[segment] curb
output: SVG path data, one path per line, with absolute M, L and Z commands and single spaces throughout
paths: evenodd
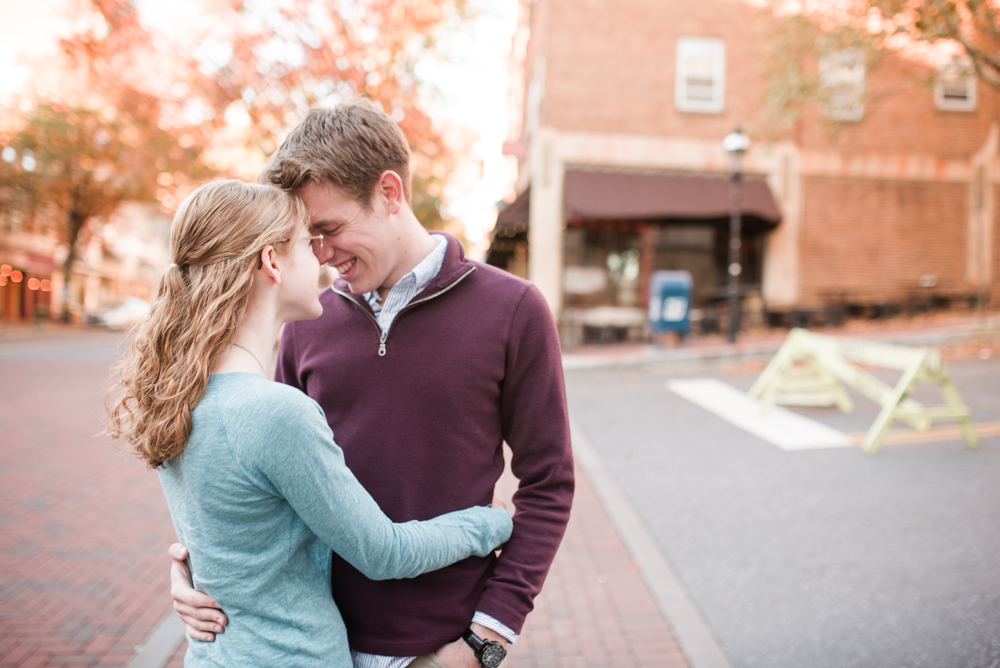
M 125 668 L 164 668 L 185 638 L 184 626 L 171 609 L 161 620 Z
M 627 357 L 613 357 L 606 355 L 578 355 L 571 353 L 562 355 L 564 371 L 682 365 L 687 364 L 708 364 L 724 362 L 738 362 L 758 359 L 766 361 L 777 352 L 783 342 L 784 338 L 779 341 L 756 344 L 747 344 L 743 347 L 731 346 L 701 350 L 686 348 L 663 351 L 647 348 L 646 352 Z M 1000 337 L 1000 321 L 994 319 L 986 323 L 986 328 L 961 326 L 932 330 L 898 331 L 873 335 L 844 337 L 915 346 L 935 346 L 985 336 Z M 825 335 L 840 336 L 835 332 L 823 331 Z
M 570 422 L 574 455 L 586 475 L 650 590 L 691 668 L 733 668 L 707 623 L 653 537 L 619 485 L 610 474 L 602 458 L 575 421 Z

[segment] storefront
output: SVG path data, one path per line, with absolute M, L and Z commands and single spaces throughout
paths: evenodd
M 564 234 L 562 266 L 563 322 L 575 318 L 593 319 L 594 310 L 619 322 L 643 322 L 649 280 L 654 270 L 682 270 L 692 273 L 694 308 L 711 311 L 724 307 L 728 274 L 730 182 L 726 174 L 708 174 L 612 171 L 572 168 L 565 171 L 563 208 Z M 759 291 L 763 270 L 766 236 L 780 221 L 780 214 L 764 178 L 751 176 L 743 180 L 741 208 L 743 230 L 741 251 L 743 271 L 741 280 L 745 293 Z M 499 214 L 486 262 L 510 270 L 519 268 L 518 256 L 530 252 L 527 241 L 530 188 Z
M 21 321 L 49 317 L 51 310 L 52 279 L 53 263 L 51 259 L 26 253 L 16 252 L 0 252 L 0 320 L 9 321 Z

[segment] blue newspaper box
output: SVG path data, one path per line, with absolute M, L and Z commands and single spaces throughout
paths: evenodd
M 692 278 L 689 271 L 654 271 L 651 278 L 649 294 L 648 315 L 651 331 L 659 333 L 671 331 L 686 335 L 690 333 L 690 313 L 692 285 Z

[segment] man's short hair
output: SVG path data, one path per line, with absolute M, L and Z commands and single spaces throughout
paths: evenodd
M 260 177 L 261 182 L 270 183 L 288 191 L 294 191 L 310 183 L 330 183 L 366 208 L 370 208 L 374 189 L 382 173 L 387 170 L 395 171 L 402 180 L 406 202 L 411 201 L 411 182 L 409 169 L 410 153 L 406 138 L 392 119 L 373 103 L 361 98 L 355 98 L 331 108 L 315 108 L 310 110 L 306 118 L 297 125 L 271 157 Z

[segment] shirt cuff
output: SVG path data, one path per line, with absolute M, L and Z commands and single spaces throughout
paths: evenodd
M 498 620 L 482 612 L 476 611 L 472 620 L 473 623 L 477 623 L 494 631 L 506 638 L 510 645 L 514 645 L 518 637 L 518 634 Z

